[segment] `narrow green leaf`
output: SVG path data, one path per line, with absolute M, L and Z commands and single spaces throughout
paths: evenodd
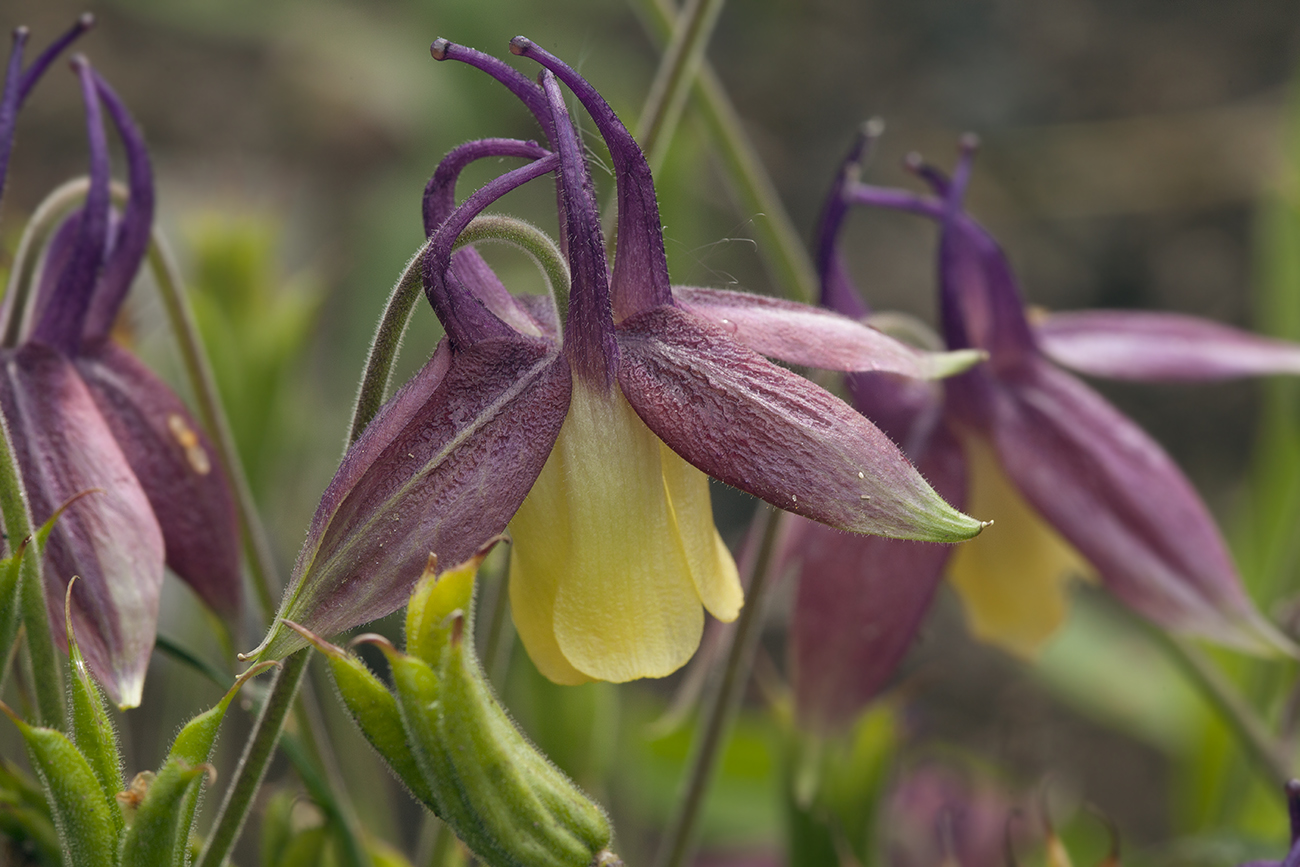
M 68 738 L 55 729 L 31 726 L 24 722 L 6 705 L 0 702 L 0 708 L 18 727 L 26 743 L 31 763 L 40 776 L 64 852 L 67 867 L 110 867 L 117 864 L 116 838 L 111 815 L 117 809 L 104 798 L 102 788 L 90 765 Z
M 109 717 L 103 696 L 97 684 L 93 680 L 75 638 L 71 614 L 71 595 L 76 579 L 76 575 L 67 585 L 65 596 L 65 621 L 73 678 L 71 684 L 70 730 L 75 744 L 88 761 L 103 790 L 105 798 L 111 801 L 124 787 L 121 758 L 115 729 Z M 111 811 L 116 831 L 121 832 L 123 819 L 118 811 Z

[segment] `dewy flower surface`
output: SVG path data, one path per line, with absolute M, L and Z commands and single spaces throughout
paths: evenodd
M 704 611 L 732 619 L 742 603 L 735 567 L 712 525 L 707 475 L 794 512 L 848 531 L 943 541 L 969 539 L 981 525 L 949 507 L 880 430 L 831 394 L 760 356 L 839 370 L 886 370 L 908 376 L 933 377 L 966 367 L 983 354 L 936 355 L 918 352 L 856 322 L 828 311 L 726 291 L 670 289 L 654 187 L 642 152 L 599 94 L 567 65 L 519 37 L 511 49 L 545 67 L 539 84 L 488 55 L 440 40 L 432 45 L 435 58 L 460 60 L 487 72 L 510 89 L 537 118 L 553 151 L 532 142 L 490 139 L 467 143 L 445 158 L 425 192 L 425 291 L 448 335 L 427 366 L 385 406 L 352 448 L 323 498 L 280 615 L 330 635 L 401 606 L 432 552 L 444 563 L 461 562 L 509 523 L 514 539 L 510 590 L 515 621 L 528 651 L 544 673 L 562 683 L 665 675 L 683 664 L 699 643 Z M 472 248 L 452 249 L 473 218 L 508 190 L 553 172 L 570 288 L 563 322 L 550 298 L 513 298 Z M 561 93 L 561 82 L 581 101 L 610 150 L 618 193 L 618 241 L 612 268 L 608 264 L 590 177 Z M 532 161 L 497 178 L 456 207 L 452 196 L 459 171 L 474 158 L 519 156 Z M 296 635 L 277 628 L 262 653 L 279 657 L 302 644 Z
M 982 347 L 990 361 L 934 387 L 874 374 L 849 376 L 854 405 L 889 432 L 949 499 L 995 522 L 979 539 L 953 550 L 949 574 L 961 595 L 974 634 L 1021 654 L 1033 653 L 1056 629 L 1066 614 L 1066 582 L 1072 574 L 1093 574 L 1120 600 L 1162 627 L 1258 653 L 1294 652 L 1290 644 L 1257 612 L 1244 590 L 1217 527 L 1191 485 L 1157 443 L 1080 381 L 1048 361 L 1049 357 L 1088 373 L 1140 379 L 1204 379 L 1298 370 L 1300 347 L 1184 316 L 1108 311 L 1028 318 L 1008 263 L 996 242 L 960 209 L 974 147 L 967 145 L 952 181 L 927 166 L 917 166 L 938 197 L 862 185 L 858 163 L 874 132 L 869 127 L 847 161 L 824 212 L 818 256 L 825 305 L 854 317 L 868 313 L 839 258 L 836 236 L 851 205 L 871 205 L 918 214 L 940 222 L 939 291 L 943 338 L 950 348 Z M 872 539 L 847 539 L 810 525 L 799 527 L 792 547 L 805 556 L 791 645 L 801 712 L 820 724 L 841 723 L 882 687 L 913 636 L 949 557 L 949 549 Z M 855 587 L 893 587 L 894 609 L 880 612 L 867 601 L 843 603 Z
M 118 97 L 82 57 L 74 61 L 86 106 L 91 154 L 90 182 L 85 202 L 56 228 L 44 253 L 33 295 L 11 285 L 0 322 L 0 403 L 19 461 L 34 521 L 43 523 L 63 501 L 87 490 L 57 522 L 46 549 L 45 589 L 53 634 L 65 640 L 64 589 L 73 575 L 81 576 L 72 592 L 72 621 L 87 662 L 112 699 L 121 706 L 137 705 L 154 640 L 164 562 L 186 581 L 210 608 L 228 619 L 239 614 L 241 596 L 238 541 L 232 494 L 204 436 L 178 397 L 132 355 L 111 341 L 108 334 L 144 257 L 150 237 L 154 204 L 151 171 L 141 135 Z M 26 30 L 18 30 L 0 104 L 0 186 L 11 149 L 18 109 L 54 57 L 91 24 L 87 16 L 23 71 L 21 67 Z M 111 215 L 108 148 L 100 108 L 106 109 L 122 139 L 129 173 L 128 200 L 119 219 Z

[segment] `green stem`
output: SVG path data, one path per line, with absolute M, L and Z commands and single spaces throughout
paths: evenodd
M 20 618 L 25 628 L 28 651 L 34 671 L 34 686 L 37 714 L 41 725 L 58 728 L 64 721 L 64 698 L 61 674 L 61 656 L 55 648 L 49 620 L 40 565 L 42 551 L 27 551 L 20 562 L 18 588 Z M 7 423 L 0 416 L 0 509 L 11 552 L 16 551 L 18 544 L 33 534 L 30 510 Z M 0 651 L 8 654 L 9 648 L 4 647 Z
M 367 361 L 354 408 L 352 426 L 349 432 L 349 445 L 357 440 L 384 402 L 391 378 L 392 369 L 416 301 L 422 290 L 422 263 L 427 246 L 427 242 L 410 259 L 391 292 L 368 352 Z
M 680 867 L 690 862 L 695 843 L 695 832 L 705 797 L 712 782 L 713 773 L 730 730 L 748 679 L 761 632 L 764 611 L 774 582 L 772 554 L 782 521 L 781 514 L 766 506 L 761 506 L 756 520 L 760 534 L 759 548 L 745 602 L 741 610 L 719 683 L 706 708 L 702 725 L 693 741 L 685 787 L 656 858 L 656 867 Z
M 237 513 L 247 551 L 254 586 L 262 616 L 268 620 L 273 616 L 280 587 L 275 557 L 236 449 L 234 438 L 217 386 L 178 267 L 160 232 L 154 228 L 148 257 L 197 406 L 201 420 L 216 448 L 218 461 L 234 489 Z
M 665 49 L 638 120 L 636 138 L 647 154 L 652 171 L 661 168 L 711 37 L 725 0 L 687 0 L 686 5 L 673 23 L 671 37 Z
M 742 212 L 752 220 L 761 256 L 776 286 L 790 299 L 810 303 L 818 297 L 818 283 L 815 271 L 804 244 L 744 128 L 743 123 L 710 64 L 703 59 L 695 79 L 695 105 L 709 129 L 723 161 Z M 678 15 L 671 0 L 636 0 L 635 7 L 641 11 L 643 24 L 654 39 L 661 43 L 668 39 Z
M 280 584 L 274 554 L 241 463 L 210 364 L 176 262 L 158 231 L 154 232 L 148 256 L 204 425 L 216 446 L 218 459 L 235 489 L 236 506 L 247 549 L 259 605 L 266 620 L 273 618 Z M 221 829 L 231 840 L 217 843 L 228 850 L 237 838 L 270 759 L 284 723 L 284 712 L 262 713 L 248 743 L 245 754 L 222 807 L 222 818 L 231 817 Z M 356 855 L 359 821 L 331 753 L 321 747 L 329 742 L 315 695 L 308 689 L 297 702 L 295 710 L 309 755 L 325 773 L 350 842 L 351 854 Z M 284 676 L 295 658 L 305 670 L 311 651 L 306 649 L 291 657 L 272 689 L 284 691 L 278 698 L 291 705 L 302 681 L 301 671 L 291 678 Z M 362 851 L 358 859 L 365 864 L 368 856 Z
M 35 283 L 34 277 L 47 241 L 64 216 L 83 200 L 89 187 L 89 178 L 81 177 L 65 183 L 49 194 L 36 209 L 23 231 L 12 266 L 5 297 L 12 298 L 0 343 L 5 348 L 16 346 L 21 336 Z
M 1271 786 L 1281 787 L 1297 775 L 1291 749 L 1273 736 L 1266 724 L 1220 669 L 1197 648 L 1184 640 L 1154 627 L 1148 627 L 1149 631 L 1183 670 L 1189 679 L 1232 732 L 1236 740 L 1249 756 L 1260 774 Z
M 194 867 L 219 867 L 224 864 L 238 838 L 270 762 L 285 721 L 294 704 L 294 699 L 310 659 L 310 649 L 303 649 L 289 656 L 275 678 L 268 696 L 259 715 L 216 818 L 211 832 Z

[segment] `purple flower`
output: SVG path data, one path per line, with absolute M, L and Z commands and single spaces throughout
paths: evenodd
M 892 867 L 930 867 L 934 865 L 952 865 L 956 867 L 1000 867 L 1007 862 L 1008 826 L 1015 811 L 1015 804 L 1003 790 L 990 780 L 931 763 L 909 770 L 895 785 L 887 802 L 888 862 Z
M 805 557 L 793 625 L 792 658 L 801 712 L 812 725 L 841 725 L 882 687 L 909 644 L 947 564 L 975 635 L 1020 653 L 1033 653 L 1065 617 L 1066 583 L 1072 575 L 1094 576 L 1121 601 L 1160 626 L 1255 653 L 1294 653 L 1294 647 L 1257 612 L 1242 586 L 1220 533 L 1194 489 L 1159 445 L 1091 389 L 1048 358 L 1090 374 L 1142 379 L 1205 379 L 1300 370 L 1300 347 L 1188 317 L 1150 313 L 1094 312 L 1028 318 L 1008 262 L 995 241 L 960 207 L 971 169 L 973 145 L 966 144 L 952 180 L 928 166 L 914 166 L 934 190 L 934 197 L 865 185 L 858 180 L 859 162 L 875 131 L 869 127 L 846 162 L 825 209 L 817 253 L 824 304 L 851 317 L 868 313 L 838 254 L 836 237 L 846 212 L 854 204 L 888 208 L 924 216 L 940 223 L 939 286 L 942 339 L 950 349 L 977 348 L 987 351 L 989 362 L 935 386 L 877 374 L 852 374 L 847 381 L 856 407 L 887 431 L 949 501 L 995 522 L 978 540 L 957 548 L 837 536 L 823 527 L 797 526 L 791 548 Z
M 486 54 L 438 40 L 433 56 L 472 64 L 507 86 L 536 117 L 551 147 L 501 138 L 470 142 L 449 154 L 425 191 L 425 291 L 448 335 L 427 366 L 388 402 L 347 455 L 322 500 L 280 614 L 324 635 L 343 630 L 402 606 L 432 552 L 443 564 L 460 562 L 509 524 L 513 537 L 510 593 L 515 623 L 534 662 L 553 680 L 569 683 L 666 675 L 684 663 L 699 643 L 704 610 L 731 620 L 743 602 L 734 564 L 711 524 L 709 475 L 793 512 L 854 532 L 954 541 L 974 535 L 981 525 L 949 507 L 873 424 L 819 387 L 762 357 L 845 370 L 881 369 L 929 377 L 979 356 L 928 356 L 829 311 L 731 292 L 670 288 L 653 182 L 641 151 L 601 96 L 568 66 L 521 37 L 511 50 L 544 66 L 539 84 Z M 553 173 L 570 288 L 553 299 L 512 297 L 473 248 L 452 249 L 471 220 L 509 189 Z M 590 176 L 559 87 L 562 81 L 584 106 L 610 151 L 618 194 L 618 240 L 612 267 L 608 263 Z M 528 159 L 455 206 L 454 185 L 461 168 L 476 158 L 502 156 Z M 263 654 L 278 657 L 302 644 L 295 634 L 277 628 Z
M 26 303 L 16 300 L 21 293 L 10 287 L 0 324 L 5 341 L 0 350 L 0 406 L 20 464 L 33 519 L 43 523 L 63 501 L 84 490 L 98 491 L 75 502 L 57 523 L 47 546 L 46 593 L 53 633 L 66 644 L 62 612 L 65 587 L 73 575 L 81 576 L 72 593 L 72 620 L 82 652 L 112 699 L 123 708 L 138 704 L 155 633 L 164 562 L 191 585 L 205 603 L 224 618 L 238 615 L 241 599 L 238 540 L 232 494 L 204 435 L 178 397 L 127 351 L 113 343 L 108 334 L 148 248 L 154 207 L 151 171 L 140 132 L 115 93 L 82 57 L 73 61 L 85 102 L 91 155 L 90 181 L 85 203 L 58 225 L 44 253 L 34 293 Z M 0 187 L 8 164 L 18 111 L 33 86 L 64 48 L 91 25 L 86 15 L 24 71 L 21 64 L 27 29 L 17 29 L 0 106 Z M 111 207 L 109 154 L 100 108 L 106 109 L 122 140 L 129 174 L 127 204 L 119 216 Z

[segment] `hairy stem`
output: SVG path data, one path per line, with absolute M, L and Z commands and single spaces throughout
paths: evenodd
M 285 721 L 294 704 L 294 699 L 307 668 L 311 653 L 310 649 L 303 649 L 289 656 L 276 676 L 269 693 L 255 724 L 202 852 L 195 863 L 195 867 L 222 867 L 239 836 L 272 757 Z
M 18 611 L 7 611 L 5 617 L 17 617 L 12 630 L 5 629 L 6 646 L 0 649 L 0 653 L 9 653 L 8 643 L 16 635 L 18 622 L 24 625 L 29 656 L 35 673 L 34 684 L 36 710 L 41 725 L 58 728 L 64 723 L 64 697 L 62 685 L 60 655 L 54 645 L 45 598 L 41 567 L 41 551 L 26 551 L 20 564 L 17 592 Z M 33 534 L 30 510 L 7 424 L 0 416 L 0 508 L 11 556 L 15 553 L 22 542 Z M 10 600 L 0 600 L 6 606 L 10 606 Z
M 690 862 L 695 844 L 695 833 L 702 806 L 749 677 L 762 627 L 764 611 L 774 582 L 772 555 L 781 524 L 781 514 L 764 505 L 754 520 L 762 523 L 755 528 L 760 534 L 759 548 L 745 602 L 739 616 L 717 688 L 706 705 L 703 719 L 693 741 L 684 790 L 655 860 L 656 867 L 682 867 Z
M 653 172 L 661 167 L 704 57 L 704 53 L 724 4 L 725 0 L 687 0 L 685 7 L 671 24 L 671 36 L 665 49 L 638 120 L 636 138 L 646 153 Z
M 744 128 L 740 117 L 708 60 L 702 60 L 694 81 L 695 106 L 708 128 L 723 162 L 742 213 L 751 219 L 763 262 L 778 289 L 790 299 L 811 303 L 818 295 L 816 273 L 804 244 Z M 634 5 L 651 37 L 661 44 L 668 39 L 678 15 L 672 0 L 635 0 Z
M 246 547 L 255 590 L 262 615 L 267 621 L 273 616 L 281 586 L 274 554 L 237 452 L 232 431 L 221 401 L 215 377 L 199 333 L 194 313 L 184 289 L 184 284 L 174 258 L 156 227 L 151 240 L 148 257 L 202 422 L 216 448 L 217 458 L 234 489 L 238 518 Z

